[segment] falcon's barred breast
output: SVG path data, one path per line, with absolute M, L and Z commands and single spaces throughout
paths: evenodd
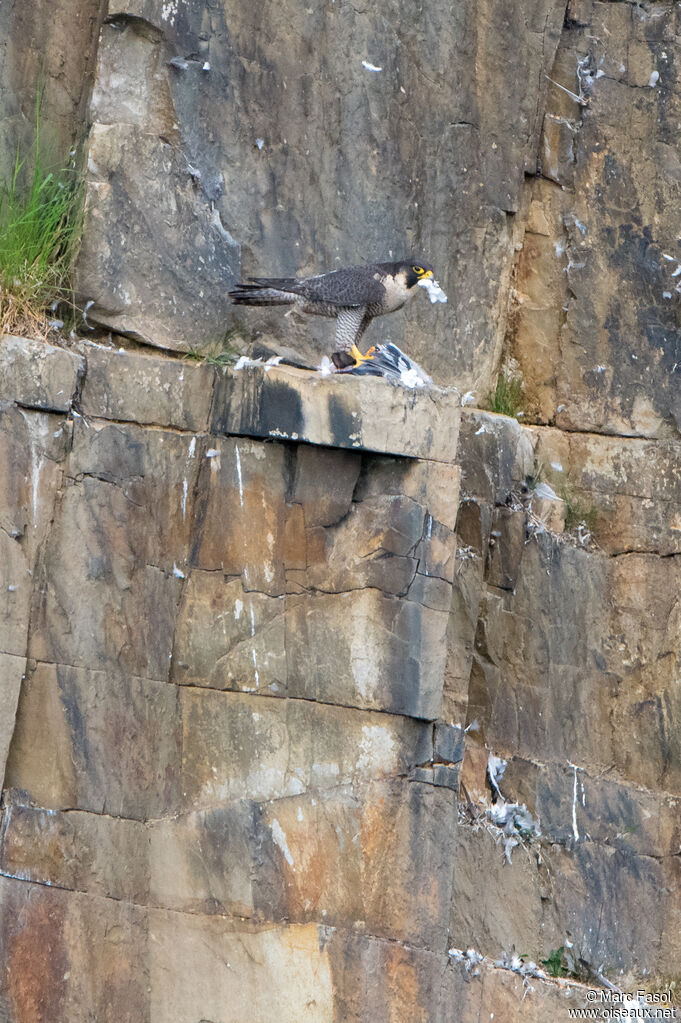
M 360 363 L 372 355 L 371 351 L 364 357 L 356 346 L 373 318 L 400 309 L 416 290 L 415 285 L 433 280 L 433 269 L 427 262 L 404 260 L 349 267 L 305 278 L 249 278 L 248 282 L 240 283 L 229 294 L 235 304 L 263 306 L 274 305 L 290 305 L 302 312 L 336 319 L 335 349 L 332 358 L 338 368 Z

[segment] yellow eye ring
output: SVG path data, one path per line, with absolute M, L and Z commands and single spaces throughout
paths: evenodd
M 423 267 L 418 266 L 414 265 L 416 266 L 412 266 L 412 270 L 418 275 L 420 275 L 424 273 L 424 271 Z

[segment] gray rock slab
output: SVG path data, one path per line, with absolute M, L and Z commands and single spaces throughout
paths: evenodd
M 44 342 L 10 335 L 3 335 L 0 341 L 0 401 L 13 401 L 25 406 L 52 411 L 68 411 L 84 368 L 84 360 L 77 354 Z
M 464 496 L 502 505 L 510 492 L 517 489 L 527 476 L 533 472 L 535 437 L 513 418 L 475 409 L 463 411 L 458 459 L 462 472 L 462 492 Z
M 14 729 L 15 719 L 21 685 L 26 667 L 26 658 L 0 652 L 0 703 L 2 710 L 0 717 L 0 783 L 3 779 L 8 752 Z
M 85 349 L 87 368 L 82 390 L 81 407 L 84 414 L 103 418 L 174 427 L 194 431 L 207 430 L 213 387 L 214 370 L 210 367 L 176 359 L 160 358 L 125 350 L 119 351 L 100 347 L 90 346 Z
M 391 385 L 378 378 L 362 378 L 334 375 L 324 377 L 314 372 L 285 367 L 246 366 L 242 369 L 227 372 L 217 380 L 212 430 L 218 433 L 285 439 L 353 450 L 363 450 L 445 462 L 455 461 L 460 412 L 458 394 L 435 389 L 413 390 Z

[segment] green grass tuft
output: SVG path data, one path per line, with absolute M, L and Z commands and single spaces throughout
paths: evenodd
M 60 166 L 50 168 L 41 147 L 40 134 L 40 102 L 37 105 L 35 137 L 31 152 L 24 155 L 18 153 L 9 180 L 0 183 L 0 328 L 2 332 L 38 332 L 44 335 L 48 331 L 46 310 L 55 302 L 67 301 L 71 298 L 70 275 L 81 231 L 82 217 L 82 185 L 74 169 Z
M 239 335 L 238 327 L 227 330 L 222 340 L 214 342 L 204 347 L 191 347 L 184 357 L 186 358 L 217 367 L 225 367 L 231 365 L 237 361 L 240 355 L 233 342 Z
M 523 391 L 522 380 L 512 374 L 507 366 L 503 366 L 500 371 L 494 392 L 490 392 L 488 398 L 490 410 L 496 413 L 514 417 L 522 410 L 523 400 Z

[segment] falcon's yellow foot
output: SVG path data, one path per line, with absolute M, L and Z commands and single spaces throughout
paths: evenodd
M 349 353 L 355 359 L 355 367 L 360 365 L 363 362 L 374 358 L 375 346 L 372 346 L 364 356 L 355 345 L 353 345 Z

